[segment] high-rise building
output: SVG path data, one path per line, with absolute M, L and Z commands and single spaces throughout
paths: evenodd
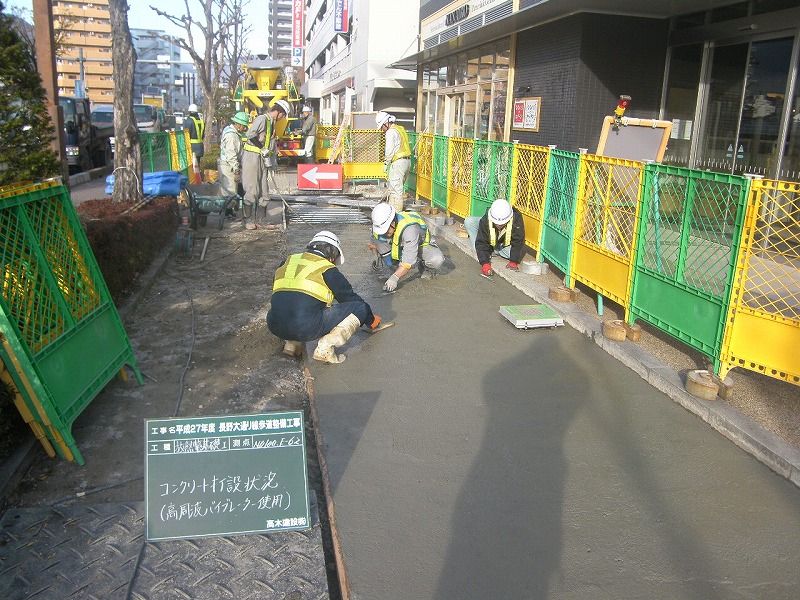
M 141 29 L 131 29 L 132 41 L 137 54 L 137 62 L 135 66 L 133 97 L 136 103 L 145 102 L 145 98 L 162 98 L 164 108 L 170 111 L 177 106 L 189 105 L 182 97 L 181 89 L 183 85 L 181 76 L 182 72 L 180 62 L 181 53 L 178 45 L 165 39 L 167 33 L 161 30 Z M 176 87 L 176 79 L 181 83 Z
M 113 103 L 113 69 L 111 49 L 111 29 L 108 0 L 92 0 L 88 2 L 53 0 L 52 7 L 54 26 L 59 43 L 56 65 L 58 80 L 58 95 L 66 97 L 84 95 L 94 102 L 103 103 Z
M 283 61 L 285 65 L 289 66 L 292 49 L 292 14 L 293 0 L 269 0 L 268 28 L 268 54 L 270 59 Z M 256 36 L 260 35 L 259 31 L 254 31 L 252 35 Z

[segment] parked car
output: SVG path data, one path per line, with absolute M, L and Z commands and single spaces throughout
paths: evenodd
M 111 147 L 112 156 L 115 148 L 114 125 L 114 110 L 113 105 L 101 104 L 103 105 L 97 105 L 91 110 L 93 124 L 100 130 L 110 129 L 110 135 L 109 139 Z

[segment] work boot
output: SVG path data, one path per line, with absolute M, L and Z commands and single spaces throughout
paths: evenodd
M 256 229 L 256 225 L 251 222 L 254 206 L 251 204 L 243 203 L 242 208 L 242 223 L 244 228 L 250 230 Z
M 335 349 L 345 344 L 360 325 L 360 321 L 354 314 L 350 314 L 327 334 L 320 339 L 312 356 L 316 360 L 333 364 L 337 364 L 343 362 L 346 358 L 345 354 L 336 355 Z
M 429 279 L 435 277 L 438 272 L 434 269 L 427 268 L 421 260 L 418 265 L 418 269 L 420 274 L 420 279 Z
M 291 340 L 286 340 L 284 345 L 283 352 L 285 354 L 294 357 L 301 357 L 303 354 L 304 346 L 303 342 Z

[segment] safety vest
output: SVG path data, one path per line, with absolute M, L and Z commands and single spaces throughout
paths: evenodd
M 190 137 L 190 144 L 199 144 L 203 142 L 204 126 L 204 121 L 201 119 L 189 116 L 190 119 L 194 124 L 195 137 Z
M 399 159 L 410 157 L 412 154 L 407 134 L 403 127 L 395 123 L 390 126 L 394 128 L 398 131 L 400 138 L 400 147 L 390 161 L 393 162 Z
M 265 118 L 265 138 L 264 147 L 268 147 L 271 138 L 272 128 L 272 121 L 268 115 Z M 258 147 L 249 142 L 249 138 L 247 138 L 245 133 L 245 136 L 243 137 L 244 145 L 244 149 L 247 151 L 259 153 L 261 152 L 261 148 Z
M 503 247 L 511 246 L 512 233 L 513 219 L 513 213 L 512 218 L 507 222 L 504 236 L 504 240 Z M 489 221 L 490 240 L 490 244 L 493 249 L 496 245 L 496 229 L 494 225 Z
M 420 226 L 424 234 L 424 238 L 420 246 L 424 246 L 429 245 L 430 239 L 430 233 L 426 223 L 418 213 L 411 211 L 397 213 L 397 217 L 398 221 L 393 235 L 391 256 L 394 261 L 399 261 L 401 256 L 401 248 L 400 244 L 403 232 L 406 227 L 416 224 Z
M 280 291 L 296 291 L 304 293 L 326 303 L 327 307 L 331 307 L 334 298 L 333 293 L 324 281 L 323 273 L 334 266 L 329 260 L 314 254 L 306 252 L 301 254 L 290 255 L 288 259 L 276 272 L 273 288 L 273 293 Z

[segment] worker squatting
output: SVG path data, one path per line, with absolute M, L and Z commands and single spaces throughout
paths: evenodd
M 297 357 L 302 356 L 305 342 L 319 340 L 312 355 L 315 360 L 332 364 L 343 362 L 346 355 L 336 353 L 336 349 L 344 345 L 359 327 L 372 334 L 388 326 L 356 292 L 339 269 L 346 259 L 339 238 L 331 231 L 320 231 L 310 241 L 303 252 L 290 255 L 276 270 L 267 321 L 270 331 L 284 341 L 283 353 Z M 405 132 L 388 113 L 379 112 L 376 117 L 376 125 L 386 133 L 386 162 L 390 191 L 389 201 L 374 206 L 371 214 L 372 230 L 369 245 L 372 252 L 372 267 L 376 274 L 386 277 L 382 289 L 385 294 L 395 293 L 403 280 L 416 272 L 424 279 L 434 277 L 444 262 L 444 256 L 423 218 L 416 212 L 403 210 L 402 190 L 411 152 Z M 490 279 L 494 274 L 490 258 L 496 254 L 508 260 L 506 268 L 518 271 L 525 247 L 525 234 L 522 214 L 505 199 L 496 199 L 482 218 L 468 217 L 465 221 L 465 228 L 472 239 L 481 268 L 481 275 Z

